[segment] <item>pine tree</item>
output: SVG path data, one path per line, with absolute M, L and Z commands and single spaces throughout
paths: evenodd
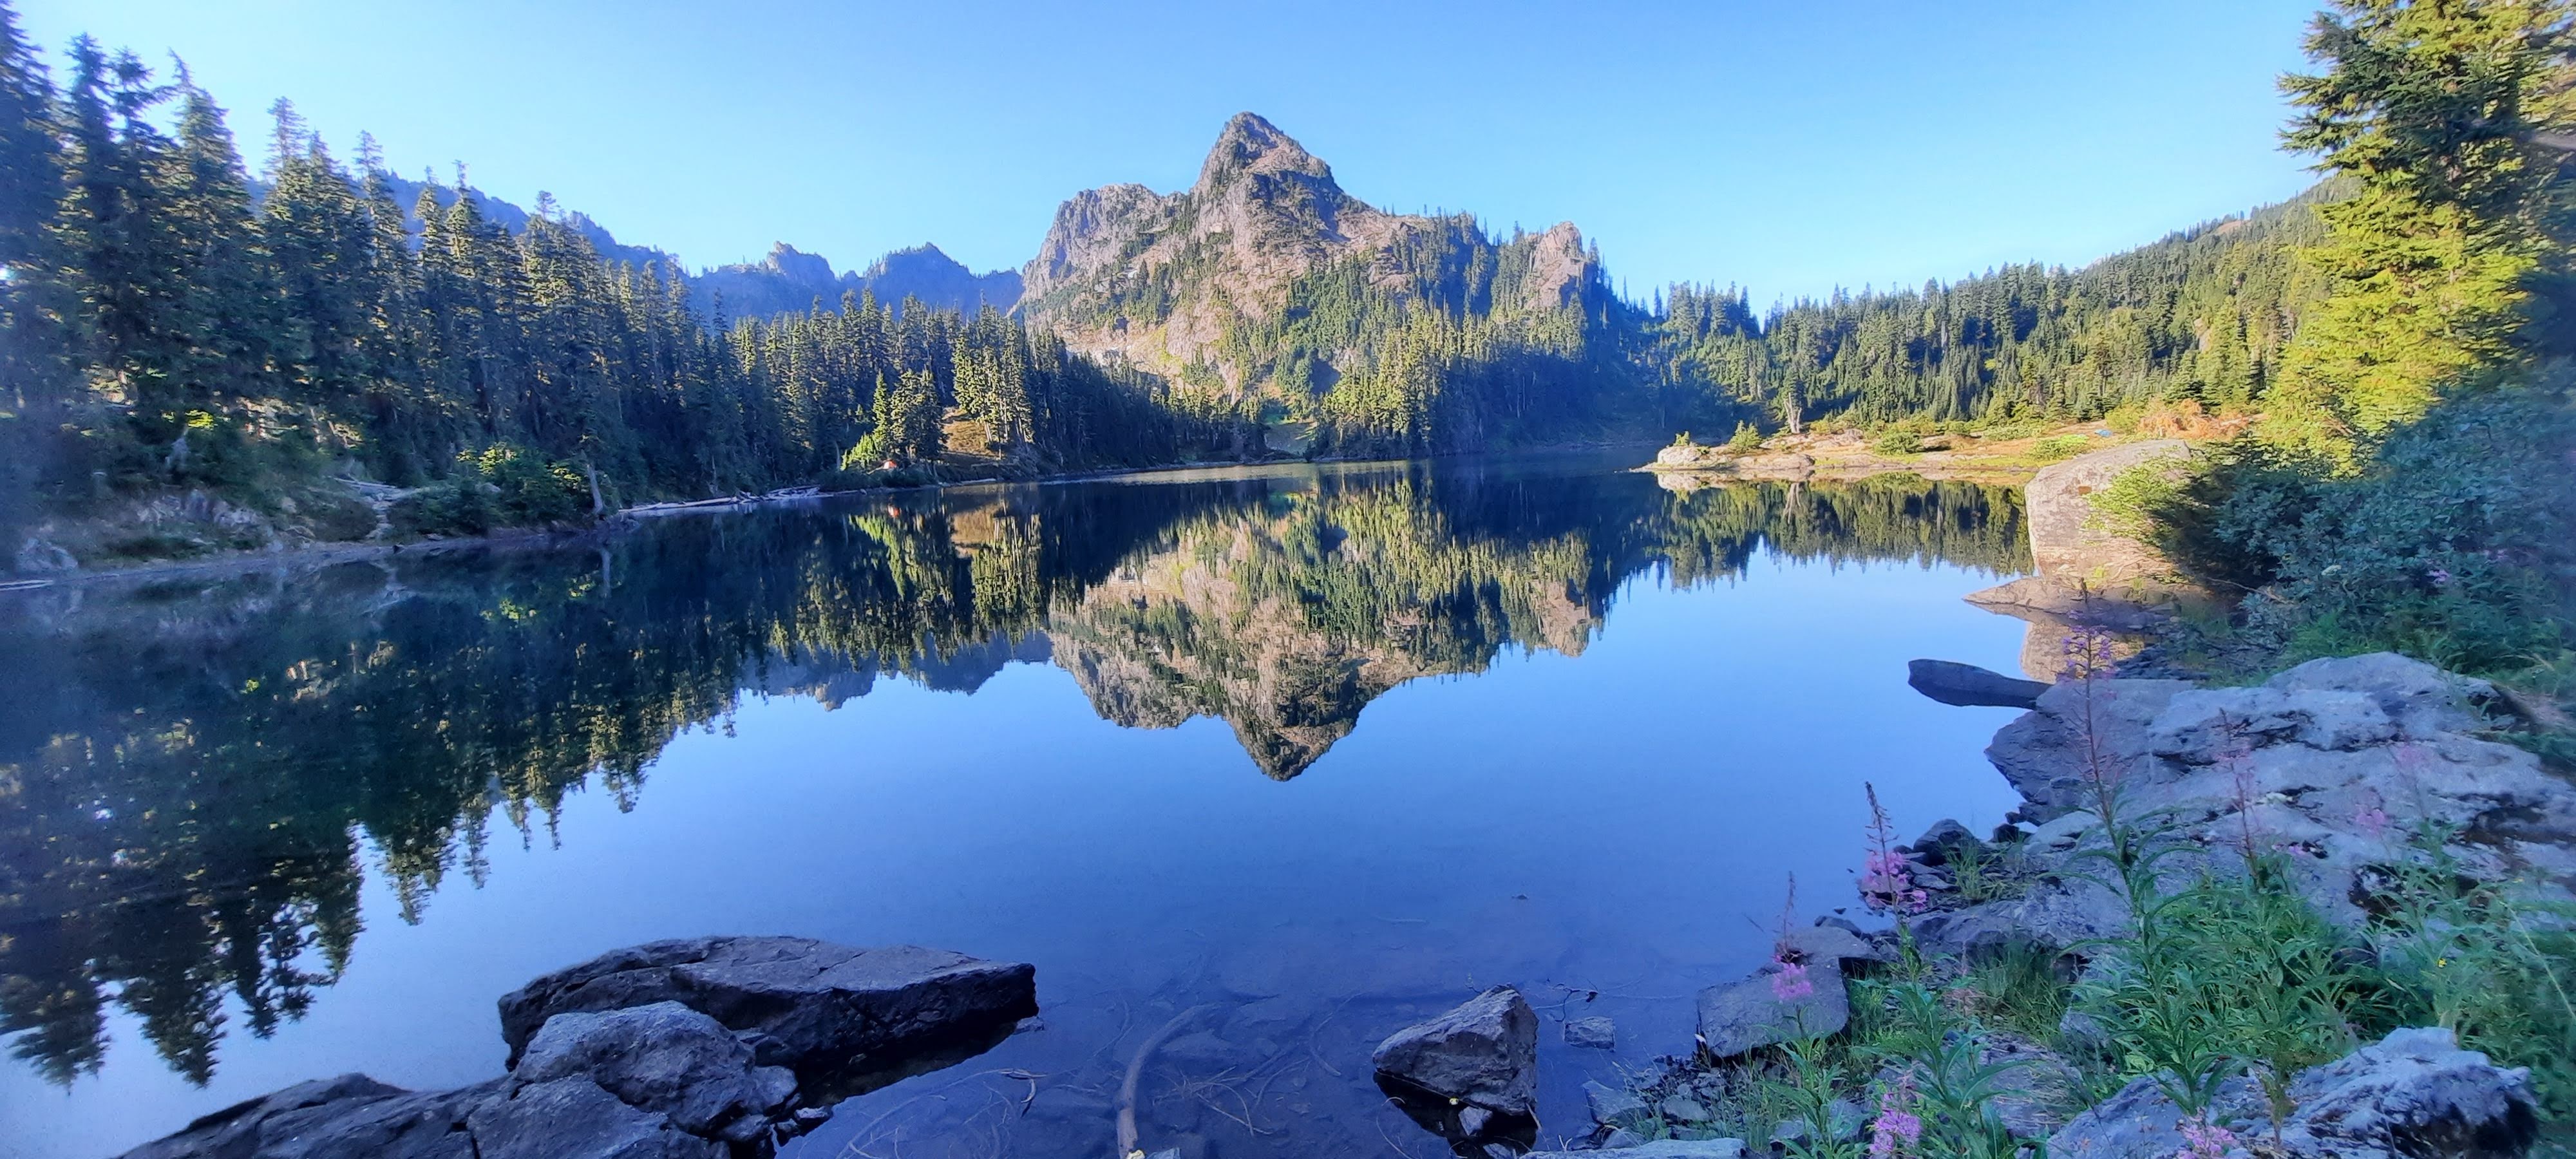
M 52 224 L 64 194 L 63 161 L 52 123 L 55 94 L 46 68 L 22 35 L 9 0 L 0 0 L 0 533 L 28 518 L 26 502 L 53 466 L 52 443 L 77 386 L 67 321 L 73 310 L 62 289 Z M 0 545 L 15 549 L 15 537 L 9 536 Z
M 2352 199 L 2320 208 L 2331 235 L 2307 255 L 2333 279 L 2334 293 L 2300 330 L 2265 423 L 2268 438 L 2348 463 L 2356 449 L 2423 415 L 2441 396 L 2492 384 L 2513 372 L 2533 343 L 2531 287 L 2553 253 L 2566 249 L 2563 194 L 2566 154 L 2540 140 L 2566 110 L 2552 104 L 2570 80 L 2570 6 L 2562 0 L 2337 0 L 2313 24 L 2306 49 L 2325 70 L 2284 81 L 2301 113 L 2285 137 L 2292 147 L 2321 155 L 2323 167 L 2358 179 Z

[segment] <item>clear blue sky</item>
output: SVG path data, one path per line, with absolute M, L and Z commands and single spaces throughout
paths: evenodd
M 370 129 L 402 172 L 467 160 L 477 186 L 526 205 L 544 188 L 628 240 L 673 250 L 694 266 L 754 258 L 783 239 L 850 269 L 898 246 L 932 241 L 979 270 L 1026 261 L 1062 198 L 1084 187 L 1133 180 L 1167 191 L 1188 184 L 1224 119 L 1242 108 L 1263 113 L 1332 164 L 1347 190 L 1382 207 L 1470 210 L 1499 230 L 1573 220 L 1635 297 L 1674 279 L 1743 283 L 1756 300 L 1965 275 L 2008 260 L 2081 263 L 2199 221 L 2291 195 L 2312 180 L 2302 159 L 2279 153 L 2277 74 L 2302 65 L 2297 45 L 2311 0 L 1823 2 L 1358 3 L 855 3 L 440 0 L 18 0 L 30 36 L 56 50 L 79 30 L 154 58 L 175 50 L 227 107 L 247 151 L 265 139 L 268 102 L 288 95 L 343 156 Z

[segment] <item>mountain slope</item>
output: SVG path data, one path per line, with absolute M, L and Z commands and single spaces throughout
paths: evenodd
M 1610 293 L 1596 255 L 1570 223 L 1504 240 L 1488 237 L 1471 217 L 1387 214 L 1341 189 L 1329 166 L 1267 120 L 1245 112 L 1229 120 L 1191 188 L 1166 195 L 1129 183 L 1085 191 L 1063 203 L 1038 254 L 1023 270 L 1022 313 L 1081 352 L 1133 364 L 1182 386 L 1205 403 L 1275 420 L 1318 422 L 1329 442 L 1429 450 L 1580 435 L 1616 416 L 1625 400 L 1567 382 L 1568 395 L 1506 400 L 1474 386 L 1479 374 L 1534 357 L 1556 374 L 1598 362 L 1630 311 Z M 1573 426 L 1541 433 L 1540 424 L 1567 420 Z

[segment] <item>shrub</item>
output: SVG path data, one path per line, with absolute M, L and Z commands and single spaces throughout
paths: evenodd
M 2044 463 L 2061 461 L 2083 453 L 2087 448 L 2089 440 L 2084 435 L 2059 435 L 2039 439 L 2030 450 L 2031 457 Z
M 1916 431 L 1901 427 L 1890 427 L 1882 430 L 1875 436 L 1871 445 L 1875 452 L 1890 455 L 1909 455 L 1921 451 L 1921 437 Z
M 1762 445 L 1763 438 L 1758 428 L 1749 422 L 1739 422 L 1727 443 L 1729 448 L 1739 451 L 1750 451 L 1758 449 Z
M 2338 477 L 2325 465 L 2242 438 L 2211 451 L 2170 495 L 2146 506 L 2160 547 L 2189 572 L 2215 585 L 2262 594 L 2246 601 L 2245 625 L 2251 639 L 2286 660 L 2382 649 L 2396 650 L 2454 670 L 2493 673 L 2517 670 L 2568 645 L 2569 576 L 2576 575 L 2576 484 L 2565 458 L 2576 445 L 2576 423 L 2562 404 L 2537 392 L 2503 392 L 2447 403 L 2389 440 L 2356 474 Z
M 482 451 L 460 456 L 458 471 L 447 479 L 418 490 L 397 501 L 387 514 L 396 532 L 403 535 L 473 535 L 499 528 L 548 526 L 587 522 L 590 492 L 585 478 L 568 463 L 550 460 L 508 444 L 497 444 Z

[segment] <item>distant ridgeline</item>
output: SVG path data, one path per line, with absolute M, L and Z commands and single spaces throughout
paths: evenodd
M 1890 476 L 1851 484 L 1753 485 L 1672 496 L 1634 473 L 1533 478 L 1453 469 L 1365 467 L 1154 486 L 1028 486 L 905 494 L 832 508 L 665 520 L 592 548 L 410 555 L 285 575 L 165 576 L 147 585 L 61 589 L 0 601 L 0 786 L 0 844 L 27 852 L 0 865 L 0 1035 L 56 1082 L 99 1067 L 114 1005 L 177 1072 L 204 1082 L 227 1031 L 261 1034 L 304 1013 L 347 968 L 361 923 L 361 875 L 377 874 L 410 922 L 451 879 L 483 880 L 487 842 L 524 838 L 588 785 L 632 804 L 656 755 L 680 732 L 731 713 L 743 693 L 810 696 L 835 708 L 888 675 L 970 692 L 1013 661 L 1061 665 L 1104 720 L 1157 729 L 1206 715 L 1229 723 L 1250 761 L 1227 774 L 1295 778 L 1353 730 L 1368 703 L 1406 680 L 1482 670 L 1508 648 L 1583 651 L 1624 583 L 1662 565 L 1679 585 L 1733 579 L 1763 550 L 1795 558 L 1938 560 L 2008 572 L 2028 565 L 2015 490 Z
M 782 243 L 762 262 L 687 274 L 667 252 L 627 243 L 542 196 L 534 210 L 383 171 L 370 142 L 344 167 L 281 101 L 262 178 L 249 177 L 211 95 L 82 41 L 59 90 L 7 20 L 0 20 L 0 329 L 0 527 L 60 511 L 112 522 L 149 497 L 203 488 L 252 509 L 365 532 L 372 518 L 324 519 L 324 475 L 352 473 L 406 486 L 459 477 L 525 452 L 566 489 L 546 510 L 827 482 L 886 465 L 1010 474 L 1277 454 L 1412 454 L 1663 438 L 1677 429 L 1773 428 L 1845 411 L 1870 419 L 2088 418 L 2122 402 L 2186 396 L 2221 405 L 2261 396 L 2301 311 L 2322 293 L 2290 259 L 2317 231 L 2311 198 L 2202 228 L 2076 271 L 2019 265 L 1943 287 L 1794 303 L 1757 318 L 1740 290 L 1677 287 L 1650 307 L 1623 301 L 1572 224 L 1496 238 L 1471 217 L 1388 214 L 1344 192 L 1327 165 L 1257 115 L 1232 118 L 1189 189 L 1168 195 L 1117 184 L 1068 199 L 1025 270 L 976 275 L 927 245 L 850 274 Z

